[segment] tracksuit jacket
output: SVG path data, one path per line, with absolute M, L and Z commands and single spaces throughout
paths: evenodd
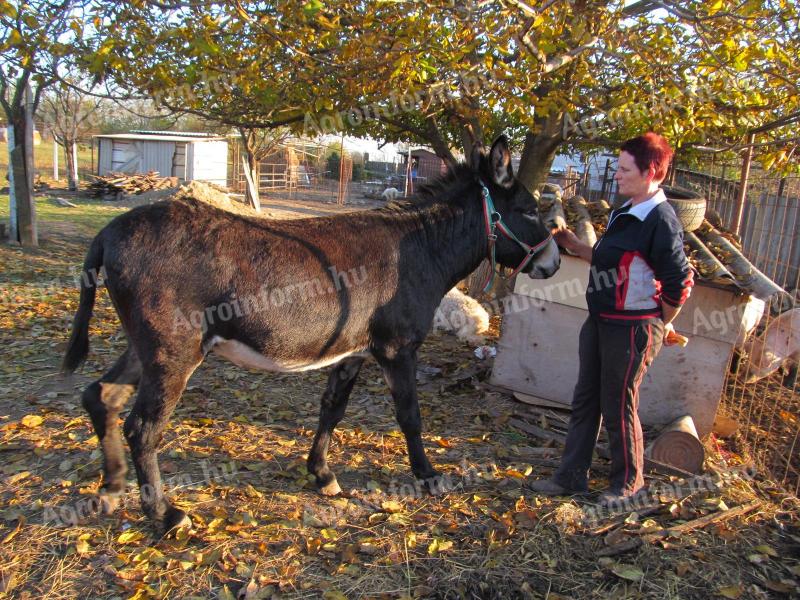
M 606 322 L 625 324 L 652 321 L 661 317 L 661 302 L 680 307 L 685 302 L 693 285 L 693 272 L 683 250 L 683 229 L 672 208 L 667 201 L 663 191 L 659 189 L 654 196 L 634 207 L 629 202 L 611 213 L 606 231 L 593 248 L 592 263 L 586 297 L 590 314 Z

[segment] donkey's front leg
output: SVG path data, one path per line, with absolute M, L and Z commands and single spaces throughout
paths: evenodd
M 327 387 L 322 397 L 319 425 L 307 461 L 308 472 L 314 474 L 318 488 L 323 495 L 337 495 L 341 490 L 334 474 L 327 465 L 327 453 L 332 433 L 336 426 L 344 416 L 349 397 L 364 360 L 363 358 L 347 358 L 338 363 L 333 369 L 329 375 Z
M 432 467 L 425 453 L 421 436 L 422 427 L 416 387 L 416 347 L 403 347 L 393 358 L 378 357 L 378 361 L 383 369 L 385 378 L 392 394 L 395 406 L 396 418 L 406 439 L 412 471 L 415 477 L 422 482 L 430 493 L 437 494 L 444 491 L 442 476 Z

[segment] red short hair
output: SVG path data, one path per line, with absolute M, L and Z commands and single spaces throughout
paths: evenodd
M 651 131 L 641 136 L 627 140 L 620 149 L 632 155 L 639 170 L 645 173 L 651 166 L 655 171 L 655 180 L 662 181 L 666 176 L 674 152 L 667 141 L 661 136 Z

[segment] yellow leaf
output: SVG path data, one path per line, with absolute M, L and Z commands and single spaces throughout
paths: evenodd
M 381 503 L 381 507 L 385 512 L 390 513 L 398 513 L 403 510 L 403 506 L 400 502 L 392 500 L 388 500 L 390 501 L 385 501 Z
M 642 570 L 632 565 L 619 564 L 612 567 L 612 572 L 620 578 L 635 582 L 641 581 L 644 576 L 644 574 Z
M 453 542 L 448 540 L 443 540 L 439 538 L 435 538 L 430 544 L 428 548 L 428 554 L 432 556 L 450 549 L 453 547 Z
M 40 426 L 43 422 L 43 418 L 38 415 L 25 415 L 21 420 L 21 424 L 26 427 L 31 428 L 35 428 Z
M 81 555 L 87 554 L 91 549 L 89 544 L 87 540 L 83 539 L 79 539 L 76 543 L 76 552 Z
M 337 590 L 333 589 L 329 589 L 322 596 L 323 600 L 347 600 L 347 596 L 341 592 Z
M 130 544 L 140 540 L 144 538 L 144 534 L 142 532 L 129 529 L 130 530 L 125 531 L 118 536 L 117 542 L 121 544 Z
M 735 600 L 741 597 L 744 591 L 741 585 L 733 585 L 720 588 L 718 593 L 724 597 Z
M 773 557 L 777 557 L 778 553 L 775 549 L 767 545 L 760 545 L 753 548 L 760 553 Z

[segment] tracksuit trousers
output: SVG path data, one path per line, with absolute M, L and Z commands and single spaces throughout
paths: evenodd
M 661 348 L 664 331 L 662 321 L 615 324 L 589 315 L 581 330 L 579 341 L 579 374 L 574 393 L 566 443 L 561 463 L 553 478 L 556 483 L 574 492 L 588 491 L 588 473 L 602 422 L 608 434 L 611 459 L 610 492 L 625 495 L 633 494 L 643 487 L 643 437 L 638 412 L 638 390 L 644 374 Z

